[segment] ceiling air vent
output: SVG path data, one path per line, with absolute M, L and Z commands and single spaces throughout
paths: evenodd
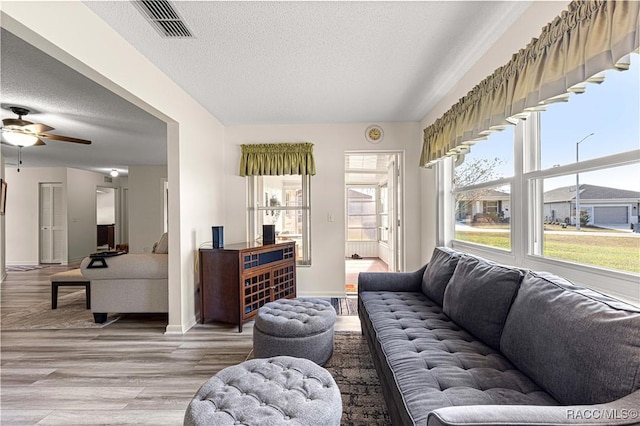
M 141 1 L 134 1 L 133 3 L 158 32 L 165 38 L 193 38 L 193 35 L 169 1 L 163 0 L 143 0 Z

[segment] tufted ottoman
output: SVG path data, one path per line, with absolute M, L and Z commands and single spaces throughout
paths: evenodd
M 265 359 L 254 359 L 223 369 L 205 383 L 198 391 L 190 403 L 185 414 L 184 426 L 209 425 L 278 425 L 285 424 L 317 426 L 340 425 L 342 410 L 341 394 L 331 374 L 323 368 L 306 359 L 283 356 Z
M 281 355 L 285 355 L 309 359 L 320 365 L 324 365 L 333 353 L 333 338 L 336 315 L 335 310 L 328 301 L 316 299 L 296 298 L 298 299 L 281 299 L 266 304 L 259 309 L 253 330 L 253 341 L 254 357 L 263 358 Z

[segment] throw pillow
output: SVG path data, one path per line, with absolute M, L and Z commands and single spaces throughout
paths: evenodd
M 443 312 L 455 322 L 494 349 L 498 350 L 503 329 L 509 310 L 521 282 L 523 275 L 520 270 L 499 265 L 481 258 L 468 255 L 464 255 L 459 261 L 452 277 L 445 291 L 443 305 Z
M 436 247 L 423 275 L 422 284 L 422 292 L 433 301 L 442 306 L 444 297 L 445 290 L 455 270 L 462 253 L 453 250 L 446 247 Z
M 576 286 L 561 278 L 545 272 L 531 272 L 525 277 L 506 321 L 501 342 L 502 352 L 525 374 L 546 390 L 563 405 L 598 404 L 619 399 L 640 389 L 640 383 L 638 347 L 640 347 L 640 309 L 591 290 Z
M 155 247 L 155 252 L 153 253 L 162 254 L 168 254 L 168 233 L 164 233 L 160 238 L 156 246 Z

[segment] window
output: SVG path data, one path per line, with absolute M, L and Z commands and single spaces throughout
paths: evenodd
M 511 250 L 511 228 L 510 219 L 511 189 L 511 176 L 513 176 L 513 128 L 510 127 L 501 132 L 491 134 L 487 141 L 482 141 L 471 147 L 467 154 L 459 156 L 454 172 L 455 232 L 455 239 L 506 250 Z
M 637 54 L 632 54 L 628 72 L 608 71 L 596 77 L 600 84 L 587 84 L 584 93 L 566 95 L 563 102 L 548 105 L 545 110 L 531 113 L 509 129 L 491 134 L 488 139 L 471 146 L 469 152 L 452 167 L 452 159 L 440 165 L 444 203 L 439 210 L 443 214 L 441 238 L 446 242 L 450 238 L 453 246 L 498 260 L 533 269 L 544 269 L 591 285 L 597 289 L 611 292 L 623 298 L 632 289 L 638 290 L 637 278 L 640 273 L 640 233 L 638 229 L 640 206 L 640 66 Z M 454 181 L 452 191 L 445 191 L 447 175 Z M 447 202 L 455 206 L 452 210 L 446 208 Z
M 377 241 L 377 213 L 376 208 L 377 202 L 376 191 L 376 187 L 371 187 L 349 186 L 347 189 L 347 241 Z
M 499 186 L 490 186 L 472 190 L 462 191 L 456 191 L 455 197 L 456 203 L 456 213 L 455 236 L 457 240 L 475 243 L 507 250 L 511 249 L 510 200 L 510 185 L 501 185 Z
M 535 180 L 543 192 L 543 221 L 544 219 L 542 246 L 533 250 L 535 254 L 550 258 L 626 272 L 640 273 L 640 234 L 632 233 L 631 227 L 637 219 L 640 192 L 627 190 L 607 184 L 611 176 L 633 176 L 640 177 L 640 162 L 631 165 L 609 168 L 580 174 L 580 215 L 581 227 L 579 232 L 575 224 L 576 201 L 575 184 L 575 174 Z M 566 186 L 568 180 L 574 182 Z M 625 180 L 614 180 L 621 183 Z
M 283 176 L 253 176 L 248 179 L 250 187 L 248 192 L 250 195 L 248 212 L 249 224 L 248 228 L 250 240 L 262 239 L 262 225 L 275 225 L 277 239 L 295 240 L 296 244 L 296 255 L 298 265 L 311 265 L 310 246 L 310 216 L 310 198 L 309 194 L 310 180 L 309 175 L 285 175 Z
M 584 94 L 571 95 L 569 102 L 550 105 L 547 111 L 540 113 L 540 169 L 529 182 L 535 192 L 536 210 L 542 211 L 541 220 L 543 224 L 532 229 L 540 243 L 530 248 L 530 254 L 624 272 L 640 273 L 640 233 L 631 232 L 638 224 L 638 211 L 640 199 L 640 162 L 638 162 L 640 102 L 640 78 L 638 54 L 631 56 L 631 69 L 625 72 L 609 71 L 602 74 L 604 81 L 598 85 L 588 85 Z

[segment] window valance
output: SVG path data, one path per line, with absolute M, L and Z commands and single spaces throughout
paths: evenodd
M 240 166 L 240 176 L 283 175 L 315 175 L 316 171 L 313 155 L 313 143 L 277 143 L 275 144 L 245 144 L 241 145 L 242 152 Z
M 597 74 L 605 70 L 615 68 L 622 70 L 628 69 L 629 65 L 627 55 L 638 49 L 640 42 L 640 1 L 577 0 L 570 3 L 567 10 L 544 27 L 539 38 L 535 38 L 523 49 L 513 55 L 511 60 L 482 81 L 431 125 L 424 129 L 424 142 L 420 162 L 420 166 L 428 166 L 444 156 L 467 152 L 469 146 L 485 137 L 493 131 L 503 129 L 511 123 L 508 119 L 530 111 L 543 109 L 545 104 L 566 99 L 568 92 L 580 92 L 584 90 L 584 81 L 599 81 Z

